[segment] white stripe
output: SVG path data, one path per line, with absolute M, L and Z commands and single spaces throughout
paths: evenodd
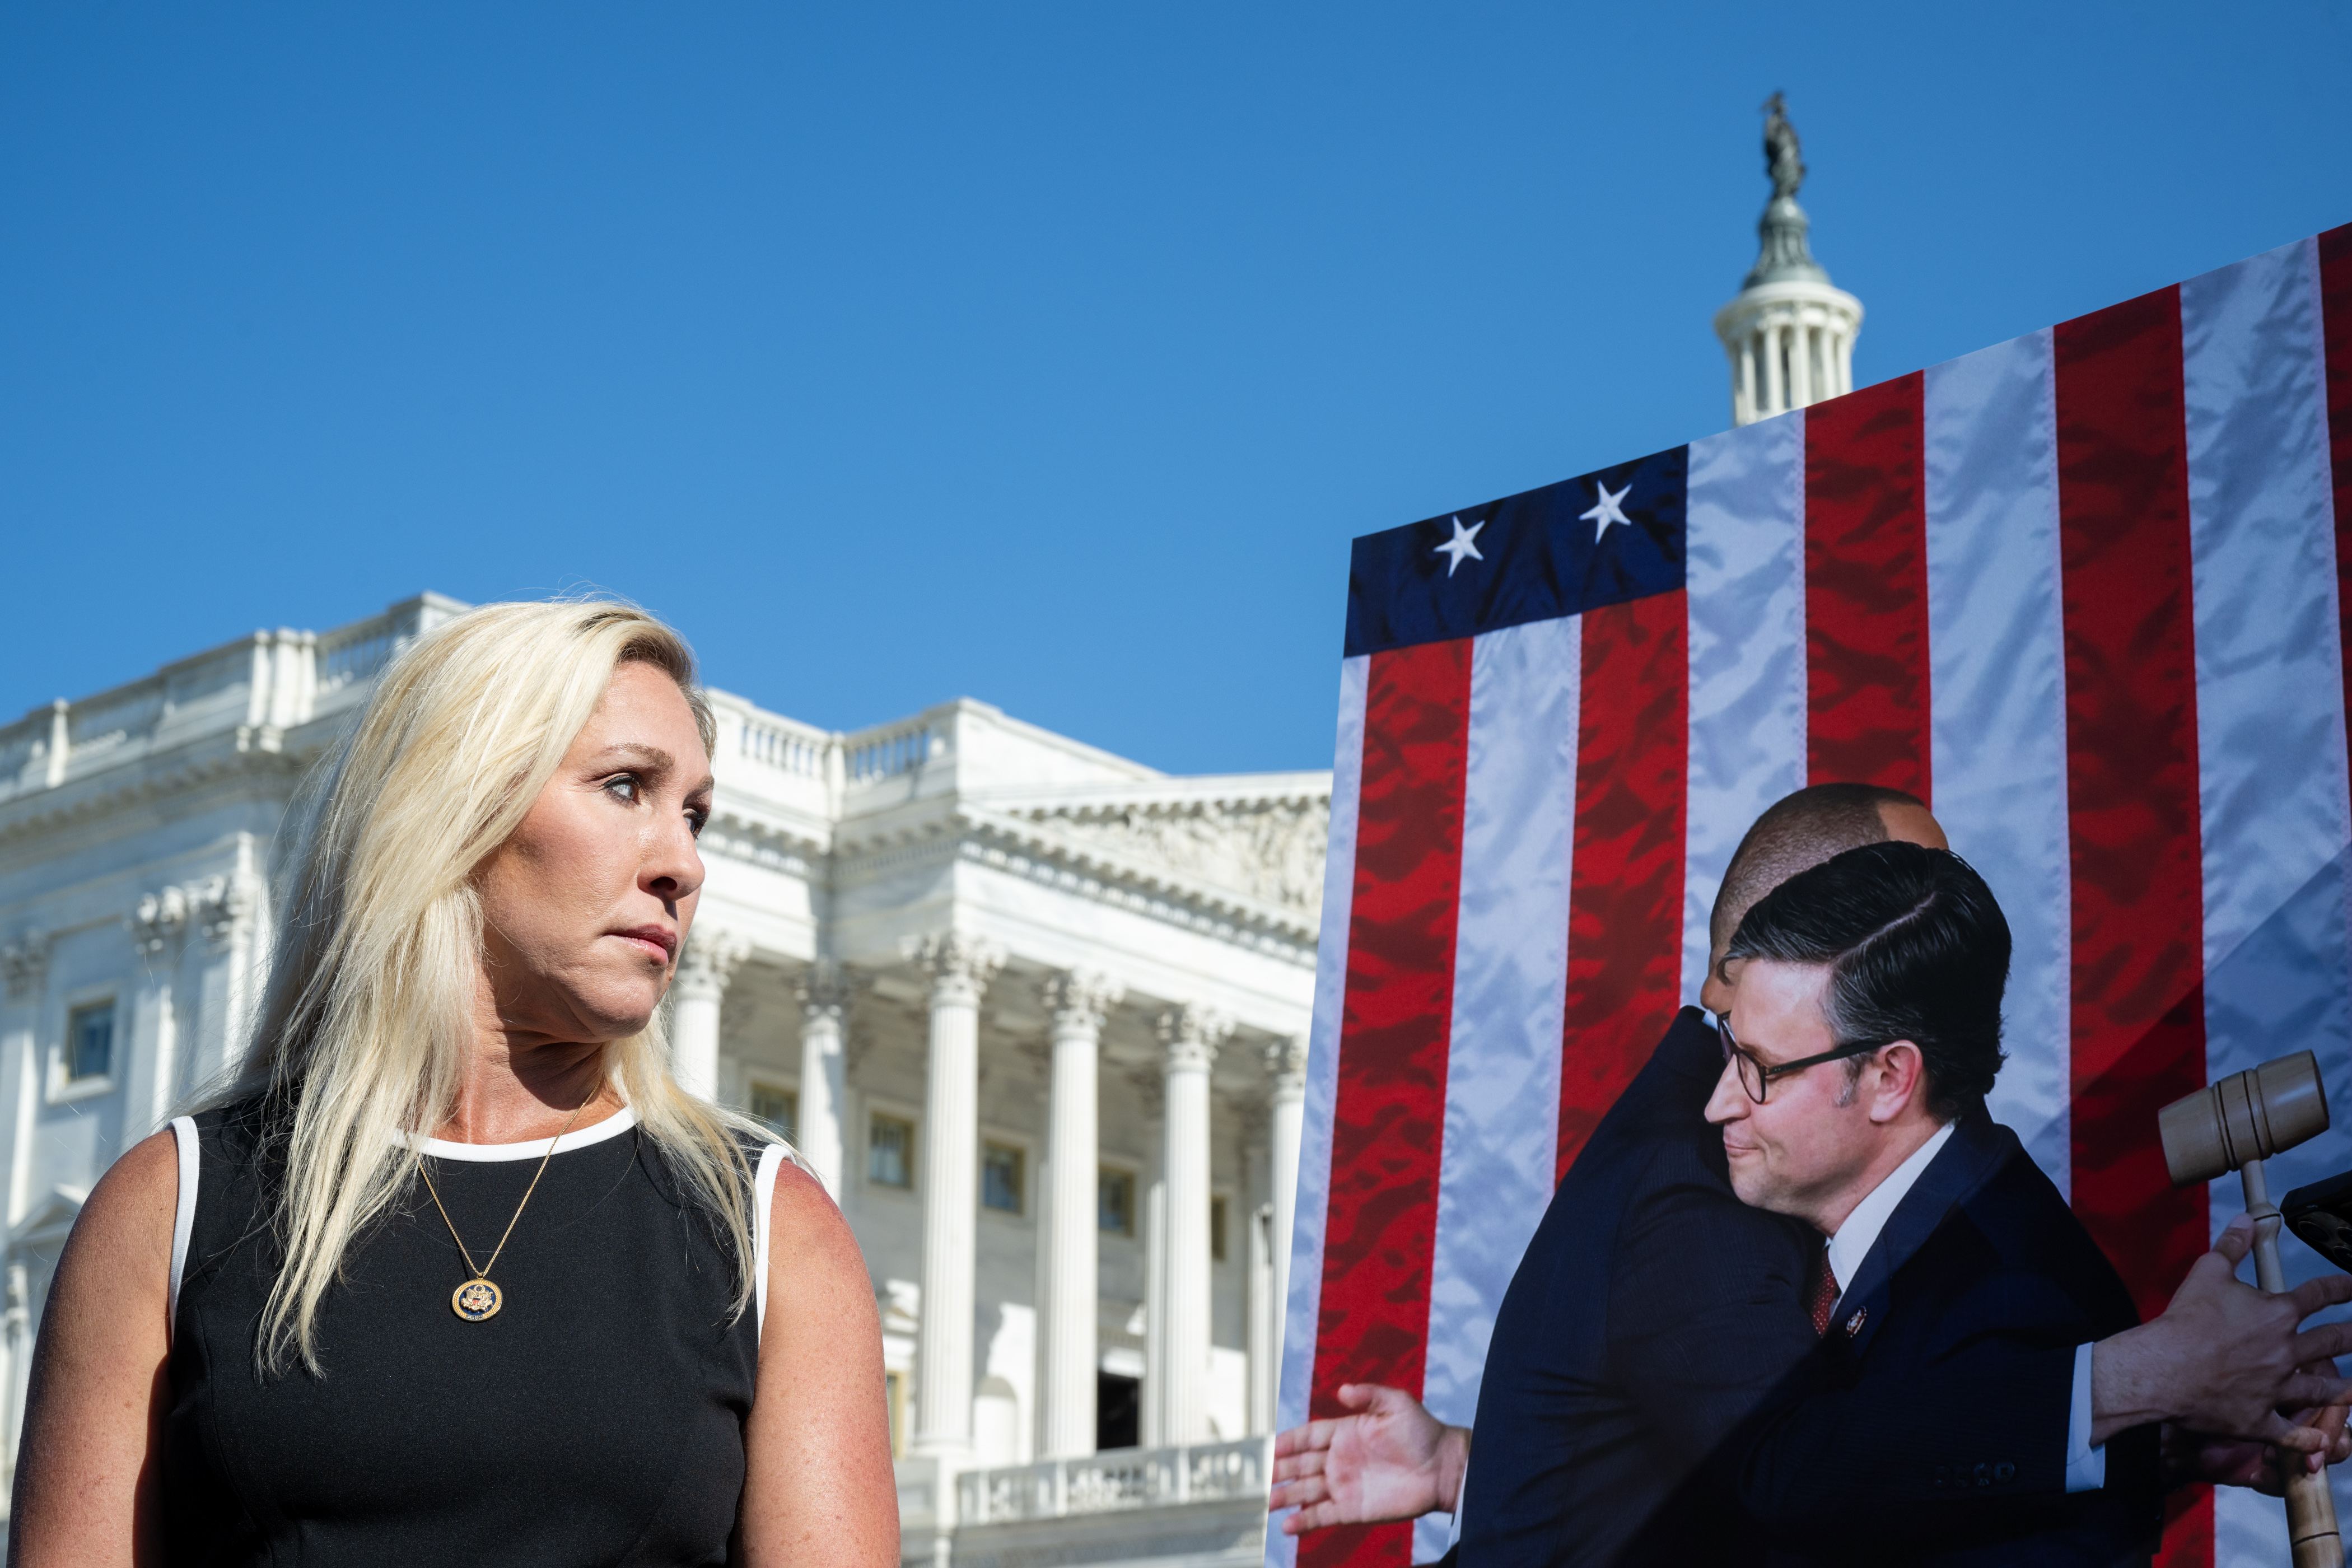
M 2345 851 L 2350 842 L 2332 506 L 2322 374 L 2315 247 L 2308 240 L 2199 278 L 2181 286 L 2203 853 L 2205 1003 L 2209 1074 L 2219 1077 L 2307 1047 L 2316 1051 L 2333 1105 L 2352 1105 L 2352 986 L 2346 974 Z M 2217 1562 L 2284 1561 L 2287 1541 L 2277 1503 L 2222 1488 L 2216 1493 Z M 2266 1163 L 2273 1198 L 2344 1164 L 2341 1139 L 2320 1138 Z M 2308 1247 L 2282 1239 L 2291 1283 L 2333 1270 Z M 2209 1189 L 2216 1228 L 2242 1207 L 2239 1181 L 2227 1177 Z
M 1370 658 L 1360 655 L 1342 661 L 1331 811 L 1315 996 L 1310 1031 L 1291 1264 L 1285 1317 L 1277 1426 L 1287 1429 L 1307 1419 L 1322 1287 L 1322 1266 L 1335 1111 L 1337 1066 L 1347 966 Z M 1273 1527 L 1266 1531 L 1265 1561 L 1280 1568 L 1293 1568 L 1297 1540 Z
M 1684 999 L 1696 1003 L 1706 974 L 1712 902 L 1739 837 L 1765 807 L 1807 783 L 1807 683 L 1804 638 L 1803 536 L 1804 423 L 1800 410 L 1690 444 L 1688 470 L 1689 761 L 1685 877 Z
M 2004 1013 L 2007 1059 L 1989 1101 L 1994 1119 L 2010 1126 L 2062 1193 L 2071 1191 L 2071 878 L 2053 366 L 2051 334 L 2043 331 L 1928 370 L 1924 387 L 1924 470 L 1930 656 L 1932 805 L 1954 847 L 1986 878 L 2012 929 L 2013 956 Z
M 181 1115 L 169 1123 L 174 1137 L 177 1163 L 177 1185 L 167 1293 L 167 1348 L 176 1331 L 177 1310 L 197 1203 L 201 1168 L 199 1133 L 192 1118 Z
M 1485 634 L 1473 644 L 1457 940 L 1423 1404 L 1443 1422 L 1472 1425 L 1488 1343 L 1504 1292 L 1551 1198 L 1556 1153 L 1579 718 L 1581 617 L 1568 616 Z M 1433 1514 L 1417 1523 L 1415 1561 L 1433 1561 L 1444 1552 L 1451 1520 Z
M 771 1250 L 772 1213 L 776 1184 L 782 1164 L 791 1156 L 783 1145 L 771 1143 L 762 1149 L 756 1170 L 753 1225 L 754 1230 L 755 1345 L 763 1331 L 768 1288 Z
M 625 1107 L 604 1120 L 552 1139 L 491 1144 L 465 1143 L 410 1135 L 410 1141 L 425 1153 L 440 1159 L 476 1163 L 491 1163 L 546 1158 L 553 1144 L 558 1152 L 569 1152 L 619 1135 L 637 1124 L 634 1108 Z

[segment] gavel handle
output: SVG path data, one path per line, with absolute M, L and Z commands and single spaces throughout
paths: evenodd
M 2326 1468 L 2315 1474 L 2298 1469 L 2285 1480 L 2284 1491 L 2294 1568 L 2344 1568 L 2346 1561 Z M 2277 1240 L 2283 1219 L 2270 1197 L 2262 1161 L 2251 1159 L 2241 1169 L 2246 1212 L 2255 1224 L 2253 1248 L 2258 1285 L 2265 1291 L 2283 1292 L 2286 1287 Z

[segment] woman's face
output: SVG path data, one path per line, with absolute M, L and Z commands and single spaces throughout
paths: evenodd
M 490 992 L 500 1025 L 511 1039 L 603 1043 L 641 1031 L 669 984 L 704 875 L 695 840 L 709 812 L 713 784 L 709 761 L 684 694 L 670 676 L 649 663 L 627 662 L 617 667 L 604 697 L 512 837 L 488 858 L 478 875 Z

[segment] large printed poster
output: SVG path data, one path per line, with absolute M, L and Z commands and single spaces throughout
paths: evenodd
M 1997 894 L 2016 939 L 1993 1118 L 2013 1129 L 2152 1316 L 2241 1202 L 2235 1180 L 2176 1192 L 2157 1142 L 2157 1109 L 2218 1077 L 2306 1046 L 2317 1053 L 2339 1126 L 2273 1163 L 2273 1192 L 2352 1166 L 2352 949 L 2348 949 L 2346 566 L 2352 558 L 2352 228 L 2347 226 L 1915 374 L 1665 452 L 1357 541 L 1349 590 L 1330 849 L 1284 1354 L 1280 1425 L 1338 1414 L 1342 1382 L 1402 1387 L 1445 1422 L 1472 1424 L 1497 1305 L 1562 1173 L 1705 974 L 1709 908 L 1733 847 L 1760 810 L 1807 783 L 1861 780 L 1917 795 Z M 2286 1559 L 2281 1505 L 2244 1490 L 2173 1493 L 2163 1562 L 2274 1564 Z M 1450 1521 L 1269 1534 L 1269 1560 L 1303 1568 L 1399 1568 L 1441 1555 Z M 2330 1267 L 2288 1240 L 2292 1279 Z

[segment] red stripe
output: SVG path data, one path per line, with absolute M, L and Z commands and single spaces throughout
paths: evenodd
M 1922 468 L 1924 375 L 1914 374 L 1815 405 L 1806 413 L 1806 613 L 1809 700 L 1809 783 L 1861 782 L 1900 789 L 1930 799 L 1930 684 L 1924 491 Z
M 2332 460 L 2339 583 L 2339 601 L 2347 706 L 2352 706 L 2352 224 L 2318 236 L 2325 358 L 2326 396 Z
M 1461 864 L 1472 643 L 1463 638 L 1370 656 L 1345 994 L 1342 1010 L 1318 1330 L 1309 1413 L 1318 1418 L 1345 1414 L 1335 1394 L 1341 1383 L 1377 1382 L 1419 1394 L 1423 1384 L 1432 1256 L 1436 1219 Z M 1307 1568 L 1404 1568 L 1411 1557 L 1411 1525 L 1329 1530 L 1301 1538 L 1299 1563 Z
M 1581 689 L 1557 1175 L 1563 1176 L 1608 1108 L 1644 1062 L 1679 1000 L 1687 773 L 1687 603 L 1678 591 L 1584 613 L 1581 632 Z
M 2155 1132 L 2159 1108 L 2205 1084 L 2199 771 L 2181 334 L 2178 289 L 2166 289 L 2054 329 L 2071 831 L 2073 1160 L 2074 1208 L 2128 1284 L 2144 1318 L 2159 1312 L 2209 1238 L 2206 1193 L 2171 1187 Z M 2212 1559 L 2210 1492 L 2176 1505 L 2161 1562 L 2205 1564 Z

